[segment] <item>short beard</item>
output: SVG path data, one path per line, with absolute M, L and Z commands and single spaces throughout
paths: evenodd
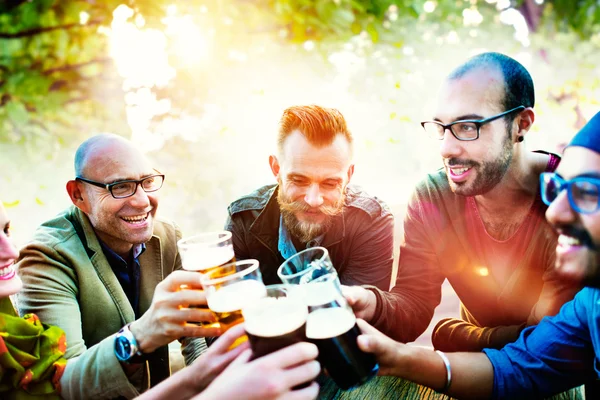
M 281 183 L 278 190 L 277 199 L 285 227 L 287 228 L 291 235 L 295 237 L 303 243 L 307 243 L 311 240 L 319 236 L 330 229 L 333 223 L 334 217 L 342 212 L 345 199 L 345 194 L 334 204 L 330 206 L 322 205 L 317 210 L 328 217 L 321 223 L 316 223 L 305 221 L 299 221 L 295 214 L 301 212 L 311 211 L 312 207 L 303 202 L 296 202 L 288 198 L 283 192 Z
M 499 157 L 492 161 L 487 161 L 480 164 L 471 160 L 450 158 L 447 163 L 447 168 L 453 165 L 460 165 L 473 168 L 479 166 L 478 175 L 475 181 L 468 187 L 463 183 L 454 183 L 447 172 L 450 187 L 455 194 L 463 196 L 475 196 L 485 194 L 494 188 L 503 178 L 508 170 L 513 157 L 512 144 L 511 138 L 508 134 L 502 146 L 502 152 Z

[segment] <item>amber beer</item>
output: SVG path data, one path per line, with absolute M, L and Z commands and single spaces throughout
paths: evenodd
M 289 290 L 283 285 L 272 285 L 266 287 L 266 297 L 262 298 L 243 309 L 246 331 L 253 352 L 252 359 L 258 358 L 299 342 L 306 341 L 305 329 L 308 310 L 302 299 L 297 299 L 289 296 Z
M 266 290 L 259 267 L 259 261 L 252 259 L 239 261 L 221 266 L 201 275 L 200 280 L 206 294 L 208 306 L 215 315 L 219 325 L 223 332 L 227 330 L 231 327 L 243 321 L 242 308 L 261 298 L 266 296 Z
M 197 272 L 205 274 L 218 268 L 224 265 L 233 263 L 236 261 L 232 245 L 227 247 L 221 247 L 206 249 L 201 255 L 200 253 L 182 263 L 183 270 Z
M 225 231 L 204 233 L 181 239 L 177 243 L 180 256 L 182 260 L 182 268 L 187 271 L 198 272 L 203 274 L 209 272 L 227 264 L 235 262 L 235 257 L 231 237 L 231 232 Z M 202 326 L 215 326 L 214 323 L 207 322 L 187 321 L 190 323 Z M 197 308 L 209 310 L 207 306 L 201 306 L 189 305 L 190 308 Z M 224 275 L 228 272 L 223 269 L 222 274 Z
M 231 233 L 227 231 L 221 232 L 214 232 L 201 234 L 179 240 L 178 245 L 179 252 L 182 260 L 182 268 L 187 271 L 206 273 L 223 265 L 236 262 L 233 247 L 231 240 Z
M 246 305 L 266 296 L 266 290 L 264 284 L 260 281 L 252 279 L 242 280 L 220 288 L 208 297 L 208 305 L 211 311 L 215 313 L 218 322 L 224 332 L 233 326 L 243 322 L 242 308 Z

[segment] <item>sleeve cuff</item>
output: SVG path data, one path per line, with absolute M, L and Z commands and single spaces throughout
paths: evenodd
M 372 325 L 376 327 L 381 323 L 383 306 L 382 304 L 383 300 L 380 289 L 374 286 L 370 285 L 362 285 L 362 287 L 374 293 L 376 298 L 376 304 L 374 314 L 371 321 L 367 321 Z
M 60 382 L 61 386 L 61 396 L 65 399 L 79 399 L 83 398 L 106 399 L 122 396 L 129 398 L 139 397 L 140 392 L 129 380 L 114 353 L 114 334 L 87 350 L 79 356 L 69 359 L 63 375 Z

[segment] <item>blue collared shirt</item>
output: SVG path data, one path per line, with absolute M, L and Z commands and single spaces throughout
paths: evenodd
M 518 340 L 500 350 L 484 349 L 485 353 L 492 363 L 494 372 L 494 391 L 493 395 L 494 399 L 543 398 L 600 378 L 600 289 L 587 288 L 581 290 L 572 301 L 565 303 L 558 314 L 553 317 L 545 317 L 537 326 L 524 329 Z
M 295 247 L 293 243 L 291 235 L 283 222 L 283 217 L 280 215 L 279 228 L 278 249 L 280 253 L 286 260 L 294 255 L 298 252 Z M 324 238 L 324 234 L 321 235 L 309 241 L 306 246 L 306 249 L 320 246 Z
M 100 242 L 104 254 L 128 299 L 134 311 L 136 319 L 139 318 L 140 275 L 140 265 L 138 257 L 144 252 L 146 248 L 145 244 L 140 244 L 134 245 L 132 249 L 133 255 L 133 261 L 129 264 L 120 256 L 102 242 Z

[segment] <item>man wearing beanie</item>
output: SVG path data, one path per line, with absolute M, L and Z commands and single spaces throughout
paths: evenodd
M 553 317 L 546 317 L 535 327 L 525 328 L 517 341 L 500 350 L 486 349 L 481 353 L 442 353 L 397 343 L 363 321 L 358 322 L 363 334 L 358 339 L 359 346 L 365 351 L 374 353 L 377 357 L 382 371 L 386 374 L 400 376 L 445 392 L 456 398 L 495 398 L 500 399 L 543 398 L 599 379 L 600 373 L 600 112 L 573 138 L 565 150 L 563 159 L 555 172 L 545 173 L 540 177 L 541 197 L 549 206 L 545 216 L 559 235 L 556 251 L 556 272 L 563 280 L 582 283 L 585 287 Z

